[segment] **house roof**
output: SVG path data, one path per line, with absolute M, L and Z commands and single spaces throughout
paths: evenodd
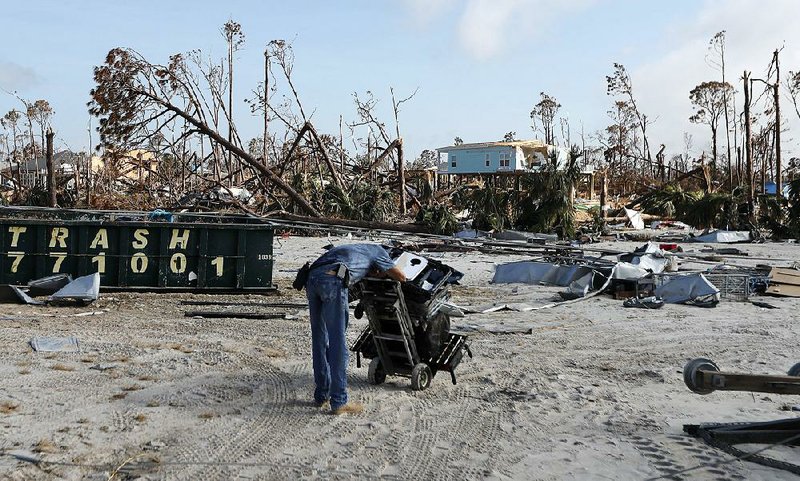
M 54 167 L 58 168 L 63 164 L 68 164 L 73 163 L 78 154 L 75 153 L 68 150 L 63 150 L 53 154 Z M 38 169 L 42 170 L 46 168 L 46 157 L 41 157 L 37 159 L 30 159 L 22 166 L 22 170 L 29 171 L 36 171 L 38 162 Z
M 517 141 L 512 141 L 508 142 L 504 141 L 490 142 L 475 143 L 456 145 L 441 147 L 435 150 L 441 152 L 445 152 L 462 150 L 477 149 L 496 147 L 507 147 L 540 148 L 547 146 L 544 142 L 537 140 L 519 140 Z

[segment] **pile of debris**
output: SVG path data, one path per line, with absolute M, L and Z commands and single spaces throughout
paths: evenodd
M 631 252 L 624 253 L 601 251 L 599 256 L 586 255 L 589 249 L 553 249 L 554 246 L 541 246 L 541 254 L 530 260 L 505 263 L 496 266 L 492 284 L 511 284 L 516 283 L 565 287 L 565 291 L 559 292 L 561 300 L 536 307 L 526 302 L 496 302 L 480 307 L 462 309 L 468 313 L 485 313 L 503 310 L 528 311 L 549 308 L 606 293 L 622 301 L 625 307 L 657 309 L 667 304 L 682 304 L 703 307 L 715 307 L 721 300 L 736 301 L 749 301 L 752 296 L 760 294 L 800 297 L 800 270 L 759 265 L 752 267 L 733 266 L 723 263 L 704 270 L 679 271 L 679 262 L 694 259 L 707 262 L 710 258 L 695 252 L 685 253 L 678 244 L 658 244 L 649 242 Z M 745 238 L 737 233 L 726 233 L 721 236 L 720 243 Z M 746 256 L 744 252 L 732 248 L 733 255 Z M 765 303 L 755 303 L 769 308 Z

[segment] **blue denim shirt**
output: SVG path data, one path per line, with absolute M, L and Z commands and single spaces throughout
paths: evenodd
M 350 283 L 353 284 L 364 278 L 370 270 L 375 269 L 382 272 L 394 267 L 394 262 L 389 256 L 387 252 L 382 246 L 374 244 L 347 244 L 332 248 L 315 261 L 312 267 L 323 266 L 342 263 L 347 266 L 350 277 Z

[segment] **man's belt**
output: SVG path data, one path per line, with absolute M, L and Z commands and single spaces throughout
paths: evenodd
M 343 263 L 336 263 L 334 264 L 327 264 L 319 266 L 313 267 L 312 271 L 313 270 L 323 269 L 324 268 L 329 270 L 322 272 L 327 275 L 336 276 L 343 280 L 348 278 L 348 271 L 347 266 Z

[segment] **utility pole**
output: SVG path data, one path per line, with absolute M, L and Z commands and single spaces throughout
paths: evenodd
M 224 25 L 221 31 L 226 39 L 228 46 L 228 99 L 227 112 L 228 136 L 227 140 L 229 144 L 233 144 L 234 123 L 233 102 L 234 76 L 234 54 L 244 42 L 244 35 L 241 30 L 241 25 L 230 19 Z M 241 168 L 241 160 L 237 155 L 237 161 L 238 167 L 233 165 L 233 153 L 229 150 L 225 162 L 227 166 L 227 172 L 228 186 L 232 186 L 234 182 L 239 182 L 243 176 Z M 235 176 L 233 172 L 237 172 Z
M 47 130 L 46 137 L 46 159 L 47 181 L 47 189 L 49 196 L 49 207 L 57 207 L 55 169 L 53 155 L 53 142 L 54 134 L 51 128 Z
M 733 191 L 733 174 L 730 135 L 729 104 L 728 91 L 723 89 L 724 114 L 726 137 L 729 188 Z M 722 32 L 721 42 L 719 43 L 720 65 L 723 85 L 726 81 L 725 44 L 725 39 L 724 32 Z
M 776 80 L 773 86 L 774 103 L 775 113 L 775 146 L 776 154 L 775 173 L 776 195 L 778 199 L 782 199 L 781 154 L 781 130 L 780 107 L 779 95 L 780 79 L 779 54 L 779 50 L 775 49 L 773 61 L 774 61 L 776 72 Z
M 752 158 L 752 140 L 751 136 L 750 99 L 751 86 L 750 73 L 746 70 L 743 75 L 744 91 L 744 110 L 745 148 L 746 170 L 747 187 L 748 209 L 751 216 L 753 214 L 754 202 L 754 184 Z

